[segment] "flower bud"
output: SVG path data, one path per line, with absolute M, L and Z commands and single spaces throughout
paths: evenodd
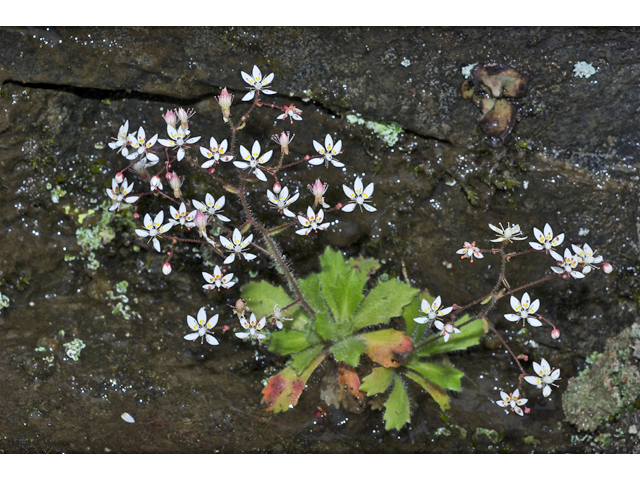
M 553 329 L 551 333 L 552 340 L 553 339 L 555 339 L 559 338 L 560 334 L 560 331 L 557 329 Z
M 165 275 L 169 275 L 171 273 L 172 269 L 171 265 L 169 262 L 165 262 L 162 267 L 162 270 Z
M 244 317 L 247 309 L 245 302 L 241 299 L 238 299 L 235 304 L 234 309 L 234 313 L 239 317 Z
M 282 154 L 287 155 L 289 154 L 289 148 L 288 146 L 291 142 L 295 136 L 290 134 L 290 132 L 283 132 L 279 135 L 275 135 L 271 138 L 281 146 L 281 150 Z
M 182 184 L 182 181 L 178 175 L 172 172 L 169 176 L 169 181 L 170 185 L 173 190 L 174 194 L 174 197 L 178 199 L 181 197 L 181 193 L 180 188 Z
M 278 182 L 276 182 L 273 186 L 272 191 L 277 195 L 281 192 L 282 188 L 281 184 Z
M 604 273 L 609 274 L 613 271 L 613 267 L 608 263 L 604 263 L 602 268 L 603 268 Z
M 122 172 L 118 172 L 115 177 L 116 182 L 119 184 L 123 182 L 124 178 L 124 176 Z
M 171 125 L 174 128 L 176 128 L 177 122 L 177 117 L 175 113 L 169 110 L 168 109 L 164 115 L 162 115 L 167 125 Z
M 224 87 L 219 97 L 215 97 L 221 109 L 223 114 L 223 118 L 226 122 L 226 118 L 230 117 L 230 107 L 232 103 L 234 96 L 230 94 Z
M 204 212 L 199 211 L 196 214 L 194 221 L 199 231 L 201 237 L 202 236 L 206 235 L 207 216 L 203 213 Z
M 163 188 L 162 182 L 159 176 L 155 175 L 151 178 L 150 183 L 151 191 L 155 191 L 153 190 L 158 189 L 162 190 Z
M 323 184 L 318 178 L 313 185 L 308 185 L 309 189 L 315 198 L 314 207 L 320 205 L 324 208 L 329 208 L 329 205 L 325 203 L 323 197 L 329 185 L 325 183 Z

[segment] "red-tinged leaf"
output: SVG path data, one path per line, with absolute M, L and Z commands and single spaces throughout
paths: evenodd
M 360 335 L 365 341 L 365 353 L 374 361 L 386 367 L 397 367 L 404 363 L 408 354 L 412 351 L 412 343 L 410 338 L 405 336 L 403 332 L 392 329 L 387 329 Z
M 267 405 L 266 410 L 276 413 L 285 411 L 296 405 L 309 377 L 326 356 L 326 353 L 322 353 L 315 358 L 305 369 L 298 373 L 290 366 L 284 369 L 276 375 L 270 378 L 267 386 L 262 390 L 263 396 L 262 402 Z
M 338 381 L 342 390 L 348 392 L 356 398 L 356 399 L 361 400 L 365 398 L 366 394 L 360 390 L 361 382 L 354 368 L 345 364 L 340 364 L 338 370 Z

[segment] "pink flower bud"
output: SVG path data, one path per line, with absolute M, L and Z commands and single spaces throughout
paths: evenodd
M 230 116 L 230 107 L 232 103 L 234 97 L 224 87 L 220 95 L 216 99 L 221 109 L 223 114 L 223 118 L 226 119 Z
M 238 317 L 242 317 L 244 316 L 247 309 L 245 303 L 242 299 L 238 299 L 235 304 L 234 308 L 234 312 Z
M 525 407 L 524 412 L 526 414 L 530 413 L 530 411 L 531 411 L 529 407 Z
M 223 326 L 223 330 L 222 328 L 223 333 L 227 331 L 228 329 L 229 331 L 229 327 L 230 326 L 227 325 Z
M 167 110 L 165 114 L 163 115 L 162 115 L 167 125 L 170 125 L 174 128 L 176 128 L 177 117 L 175 113 L 171 111 Z
M 338 203 L 336 206 L 336 207 L 338 210 L 342 209 L 343 205 L 342 203 Z
M 116 182 L 119 184 L 123 182 L 124 178 L 124 176 L 122 172 L 118 172 L 115 177 Z
M 151 191 L 155 191 L 153 190 L 158 189 L 162 190 L 163 188 L 162 182 L 159 176 L 155 175 L 151 178 L 150 183 Z
M 179 198 L 181 197 L 181 193 L 180 188 L 182 184 L 182 181 L 178 175 L 174 173 L 171 174 L 167 176 L 171 177 L 169 179 L 168 177 L 170 185 L 173 190 L 175 198 Z
M 328 184 L 322 182 L 318 178 L 313 185 L 308 185 L 309 189 L 315 198 L 314 207 L 320 205 L 324 208 L 330 208 L 324 201 L 324 194 L 328 188 Z
M 276 182 L 273 186 L 273 192 L 277 195 L 281 192 L 282 188 L 281 184 L 278 182 Z
M 162 267 L 162 270 L 165 275 L 169 275 L 171 273 L 172 269 L 171 265 L 169 262 L 165 262 Z
M 211 174 L 215 173 L 215 168 L 212 167 L 207 170 L 209 174 Z
M 304 156 L 305 161 L 311 160 L 309 159 L 312 158 L 308 155 L 305 155 L 305 158 Z
M 290 134 L 290 132 L 283 132 L 279 135 L 275 135 L 271 138 L 281 146 L 281 152 L 285 155 L 289 155 L 289 148 L 288 146 L 291 142 L 295 136 Z
M 207 216 L 202 212 L 198 210 L 195 217 L 194 222 L 199 230 L 200 236 L 202 236 L 206 235 L 206 228 L 208 220 Z
M 604 273 L 609 274 L 613 271 L 613 267 L 609 263 L 605 263 L 602 268 L 603 268 Z
M 560 334 L 560 331 L 557 329 L 553 329 L 551 333 L 552 340 L 553 339 L 555 339 L 559 338 Z
M 133 214 L 133 218 L 135 219 L 138 219 L 140 216 L 138 212 L 136 212 Z
M 169 180 L 172 178 L 173 174 L 172 172 L 168 171 L 167 172 L 165 175 L 165 177 L 168 181 Z

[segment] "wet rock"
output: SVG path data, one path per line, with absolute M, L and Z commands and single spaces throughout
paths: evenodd
M 515 124 L 516 107 L 506 99 L 499 99 L 493 102 L 493 107 L 480 118 L 479 123 L 482 130 L 487 134 L 493 137 L 503 139 L 510 133 Z

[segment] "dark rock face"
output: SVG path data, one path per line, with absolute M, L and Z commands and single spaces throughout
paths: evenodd
M 372 215 L 343 214 L 337 227 L 304 243 L 288 235 L 281 244 L 300 275 L 314 269 L 317 255 L 329 243 L 353 256 L 364 254 L 386 260 L 389 274 L 401 277 L 403 268 L 415 285 L 442 296 L 445 303 L 462 305 L 485 293 L 495 282 L 496 260 L 489 255 L 470 266 L 453 253 L 468 240 L 490 249 L 488 223 L 519 223 L 526 235 L 548 223 L 566 235 L 564 246 L 587 243 L 616 268 L 610 277 L 595 271 L 582 281 L 549 281 L 530 292 L 562 332 L 559 343 L 544 330 L 521 335 L 500 319 L 509 307 L 496 311 L 494 319 L 517 353 L 546 359 L 568 378 L 584 368 L 584 359 L 633 322 L 640 293 L 639 270 L 637 108 L 639 104 L 638 29 L 364 28 L 98 28 L 1 29 L 0 162 L 0 224 L 3 235 L 0 292 L 11 299 L 10 307 L 1 310 L 0 373 L 9 387 L 0 391 L 2 405 L 17 405 L 9 416 L 12 426 L 0 447 L 7 451 L 119 451 L 145 451 L 141 444 L 122 437 L 120 414 L 127 410 L 145 429 L 152 451 L 177 451 L 175 445 L 231 451 L 488 451 L 489 446 L 453 435 L 431 440 L 442 425 L 437 408 L 417 391 L 411 430 L 401 432 L 401 441 L 383 432 L 381 413 L 368 411 L 344 424 L 345 412 L 331 410 L 328 423 L 314 423 L 321 375 L 293 411 L 269 419 L 269 445 L 255 431 L 261 379 L 281 361 L 242 348 L 227 337 L 215 351 L 184 343 L 185 319 L 205 304 L 225 311 L 238 293 L 205 295 L 201 290 L 201 254 L 185 249 L 178 253 L 185 262 L 168 277 L 159 277 L 162 256 L 132 251 L 132 218 L 124 218 L 93 252 L 100 266 L 95 269 L 78 246 L 79 230 L 99 226 L 99 214 L 79 219 L 104 201 L 113 175 L 127 163 L 105 145 L 125 119 L 151 133 L 164 134 L 163 108 L 195 107 L 192 130 L 206 147 L 210 135 L 222 140 L 225 130 L 215 98 L 225 86 L 235 95 L 234 113 L 246 110 L 239 100 L 246 90 L 240 74 L 258 64 L 263 73 L 275 72 L 273 101 L 281 106 L 293 103 L 304 111 L 302 123 L 277 123 L 273 111 L 259 111 L 241 134 L 245 147 L 258 138 L 263 145 L 283 128 L 297 134 L 290 148 L 295 159 L 313 153 L 312 140 L 321 141 L 327 133 L 342 140 L 347 176 L 337 169 L 300 167 L 286 179 L 304 195 L 318 175 L 331 186 L 324 199 L 332 205 L 344 200 L 340 187 L 358 173 L 376 183 L 373 203 L 379 210 Z M 571 431 L 551 433 L 563 418 L 559 394 L 531 411 L 537 418 L 526 427 L 490 402 L 500 399 L 492 388 L 510 388 L 519 373 L 501 347 L 492 352 L 490 342 L 482 349 L 450 358 L 468 376 L 449 416 L 463 428 L 505 430 L 500 448 L 518 451 L 572 451 Z M 505 141 L 492 140 L 477 127 L 478 109 L 461 97 L 462 68 L 474 63 L 508 64 L 529 80 L 525 95 L 518 98 L 515 126 Z M 551 262 L 514 258 L 507 269 L 511 284 L 522 284 L 545 275 Z M 184 193 L 192 198 L 223 194 L 204 183 L 204 175 L 184 167 Z M 369 124 L 352 124 L 345 116 L 354 112 L 373 125 L 399 124 L 404 131 L 393 146 L 380 139 Z M 76 336 L 87 344 L 77 363 L 68 360 L 59 346 Z M 597 73 L 587 78 L 573 76 L 575 62 L 591 62 Z M 272 282 L 281 281 L 264 260 L 255 263 L 260 275 Z M 117 297 L 116 284 L 128 280 L 128 303 Z M 167 207 L 152 200 L 141 212 Z M 326 435 L 343 439 L 329 445 L 318 440 Z M 137 192 L 149 188 L 142 179 L 134 178 Z M 56 186 L 67 193 L 52 203 Z M 232 431 L 251 431 L 247 438 L 237 438 Z M 521 443 L 530 434 L 542 443 Z M 236 222 L 232 203 L 224 211 Z M 76 437 L 81 426 L 90 440 Z M 239 273 L 241 283 L 250 280 L 248 273 Z M 45 344 L 47 354 L 32 353 Z

